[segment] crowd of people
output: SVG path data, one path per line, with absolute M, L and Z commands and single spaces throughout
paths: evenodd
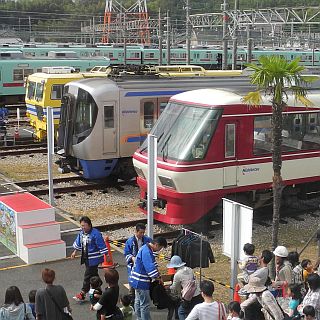
M 317 271 L 318 262 L 314 267 L 310 259 L 305 259 L 299 262 L 299 254 L 295 252 L 290 252 L 283 246 L 279 246 L 272 252 L 268 250 L 263 250 L 260 256 L 255 255 L 255 245 L 248 243 L 243 248 L 245 256 L 238 264 L 241 272 L 237 275 L 240 287 L 241 301 L 232 301 L 226 308 L 224 304 L 213 299 L 214 285 L 210 280 L 197 281 L 194 271 L 177 255 L 172 256 L 170 262 L 166 267 L 175 269 L 171 285 L 165 288 L 153 253 L 167 246 L 164 238 L 152 240 L 144 236 L 145 226 L 139 224 L 136 229 L 136 234 L 127 241 L 124 252 L 128 266 L 128 273 L 131 292 L 134 288 L 134 309 L 138 320 L 151 320 L 150 312 L 151 298 L 154 304 L 164 306 L 168 308 L 167 320 L 174 318 L 181 320 L 205 320 L 209 319 L 218 320 L 231 319 L 235 320 L 242 319 L 252 320 L 265 319 L 269 320 L 298 319 L 313 319 L 320 320 L 320 277 Z M 269 271 L 269 264 L 274 259 L 277 273 L 273 277 Z
M 255 255 L 255 248 L 253 244 L 244 244 L 244 257 L 239 263 L 238 285 L 241 298 L 231 302 L 227 305 L 214 298 L 214 283 L 207 278 L 199 282 L 194 272 L 179 255 L 173 255 L 167 265 L 168 269 L 173 270 L 170 284 L 165 284 L 158 267 L 155 256 L 158 252 L 167 247 L 167 240 L 162 237 L 152 239 L 144 235 L 146 228 L 144 224 L 137 224 L 135 234 L 125 242 L 124 254 L 128 268 L 129 292 L 125 295 L 119 295 L 119 272 L 114 268 L 104 268 L 105 290 L 102 290 L 103 283 L 98 273 L 98 267 L 108 249 L 100 232 L 92 226 L 91 219 L 83 216 L 80 220 L 81 230 L 73 245 L 75 250 L 70 257 L 75 258 L 76 252 L 81 251 L 81 262 L 85 267 L 84 277 L 81 291 L 72 298 L 81 303 L 88 297 L 90 301 L 90 311 L 95 312 L 97 320 L 128 320 L 132 319 L 151 320 L 150 306 L 152 302 L 159 308 L 168 308 L 167 320 L 175 319 L 184 320 L 238 320 L 242 319 L 251 320 L 265 319 L 270 320 L 297 319 L 320 320 L 320 277 L 318 271 L 318 264 L 313 265 L 310 259 L 299 260 L 299 253 L 289 251 L 283 246 L 279 246 L 272 252 L 264 249 L 260 255 Z M 29 292 L 29 302 L 25 303 L 18 287 L 12 286 L 6 290 L 4 304 L 0 309 L 0 320 L 23 320 L 27 319 L 48 320 L 57 320 L 72 319 L 72 312 L 65 289 L 60 285 L 54 284 L 56 271 L 46 268 L 42 272 L 43 287 Z M 273 278 L 269 271 L 269 264 L 274 259 L 277 272 Z M 118 306 L 120 300 L 121 307 Z

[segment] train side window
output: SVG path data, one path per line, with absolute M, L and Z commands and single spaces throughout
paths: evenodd
M 225 157 L 227 158 L 231 157 L 235 157 L 235 124 L 226 124 L 225 131 Z
M 151 129 L 154 123 L 154 117 L 155 105 L 153 101 L 146 101 L 148 102 L 144 102 L 143 109 L 144 128 L 149 129 Z
M 65 86 L 61 85 L 53 85 L 51 91 L 51 100 L 60 100 L 62 99 L 63 87 Z
M 105 128 L 114 128 L 114 106 L 104 106 L 104 118 Z
M 269 153 L 271 153 L 272 147 L 272 131 L 271 116 L 256 116 L 254 119 L 254 135 L 253 150 L 253 154 L 255 155 L 259 155 Z
M 22 81 L 23 79 L 23 69 L 14 69 L 13 72 L 13 81 Z
M 32 69 L 24 69 L 24 78 L 29 76 L 30 75 L 34 73 L 34 70 Z

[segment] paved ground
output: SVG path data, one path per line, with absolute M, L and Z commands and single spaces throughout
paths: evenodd
M 61 284 L 66 290 L 73 312 L 73 318 L 76 320 L 86 320 L 95 319 L 95 313 L 89 310 L 89 302 L 81 304 L 76 303 L 72 298 L 81 288 L 84 270 L 84 267 L 80 265 L 80 258 L 72 260 L 68 258 L 64 260 L 34 265 L 27 265 L 10 251 L 0 243 L 0 277 L 1 281 L 0 292 L 0 305 L 3 305 L 5 293 L 7 287 L 14 285 L 18 286 L 22 293 L 24 300 L 28 302 L 28 291 L 43 287 L 44 285 L 41 279 L 41 271 L 46 267 L 53 269 L 56 273 L 56 284 Z M 63 230 L 78 229 L 77 225 L 57 214 L 56 221 L 61 221 L 62 239 L 67 243 L 67 257 L 69 257 L 72 251 L 72 244 L 78 231 L 63 233 Z M 123 254 L 116 251 L 113 254 L 114 261 L 119 263 L 118 271 L 120 275 L 120 279 L 119 283 L 120 289 L 120 294 L 126 294 L 128 291 L 124 285 L 128 282 L 126 266 Z M 152 307 L 152 319 L 166 319 L 167 310 L 159 311 Z M 100 270 L 102 276 L 104 271 Z
M 9 269 L 0 271 L 1 284 L 0 289 L 0 304 L 2 305 L 4 301 L 5 291 L 9 286 L 14 285 L 18 286 L 21 291 L 25 301 L 27 301 L 28 293 L 31 289 L 35 289 L 43 287 L 44 285 L 41 279 L 41 272 L 43 268 L 48 267 L 56 271 L 56 279 L 55 283 L 63 285 L 67 293 L 73 312 L 73 316 L 75 320 L 86 320 L 95 319 L 95 313 L 89 310 L 89 303 L 77 304 L 72 298 L 73 295 L 78 292 L 81 287 L 83 277 L 84 267 L 80 266 L 80 259 L 69 260 L 68 258 L 67 260 L 27 266 Z M 117 269 L 120 275 L 120 294 L 126 294 L 127 290 L 123 284 L 127 283 L 127 275 L 125 263 L 122 253 L 114 252 L 114 260 L 118 262 L 119 266 Z M 166 310 L 159 311 L 152 307 L 152 319 L 166 319 Z M 2 261 L 0 261 L 0 265 L 2 266 Z

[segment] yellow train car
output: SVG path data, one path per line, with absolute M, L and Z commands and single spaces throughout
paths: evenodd
M 202 76 L 215 77 L 234 77 L 242 75 L 242 70 L 207 70 L 200 66 L 192 65 L 170 65 L 166 66 L 156 66 L 152 67 L 151 71 L 156 73 L 160 76 L 167 77 L 195 77 L 199 76 L 204 77 Z
M 85 72 L 73 73 L 73 68 L 65 67 L 50 67 L 46 68 L 43 68 L 42 72 L 29 75 L 26 81 L 26 94 L 25 99 L 27 111 L 27 116 L 30 120 L 30 124 L 34 129 L 34 136 L 41 141 L 46 138 L 46 108 L 50 107 L 54 108 L 54 127 L 56 132 L 59 122 L 61 101 L 66 83 L 84 78 L 97 77 L 107 77 L 111 69 L 107 68 L 95 67 L 93 72 Z

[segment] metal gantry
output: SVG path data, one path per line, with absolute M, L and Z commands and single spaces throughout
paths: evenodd
M 308 7 L 286 8 L 251 9 L 249 10 L 226 10 L 220 13 L 213 13 L 190 15 L 190 20 L 192 24 L 193 28 L 207 28 L 222 27 L 223 23 L 223 19 L 222 19 L 224 12 L 228 15 L 228 27 L 230 36 L 232 36 L 237 28 L 240 29 L 246 29 L 248 25 L 259 27 L 270 26 L 273 30 L 275 26 L 284 25 L 316 26 L 317 32 L 320 32 L 320 6 L 316 7 Z
M 118 43 L 122 43 L 127 42 L 143 44 L 150 44 L 150 40 L 149 19 L 146 0 L 138 0 L 128 8 L 125 8 L 121 3 L 116 0 L 106 0 L 103 29 L 102 43 L 109 43 L 113 42 Z M 131 32 L 137 32 L 137 34 L 131 34 Z

